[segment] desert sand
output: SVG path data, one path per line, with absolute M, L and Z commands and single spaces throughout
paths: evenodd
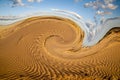
M 5 26 L 5 28 L 0 30 L 0 80 L 119 80 L 120 78 L 120 28 L 117 28 L 111 29 L 101 41 L 95 45 L 91 47 L 83 47 L 82 44 L 84 36 L 84 31 L 76 24 L 72 21 L 71 20 L 58 17 L 50 16 L 52 17 L 46 16 L 42 17 L 33 17 L 17 23 L 8 26 Z

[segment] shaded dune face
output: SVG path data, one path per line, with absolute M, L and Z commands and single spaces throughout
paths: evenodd
M 92 80 L 98 79 L 101 80 L 105 79 L 108 80 L 116 80 L 120 79 L 120 28 L 117 28 L 113 29 L 107 33 L 105 37 L 97 44 L 91 47 L 82 47 L 83 37 L 84 39 L 84 33 L 79 26 L 74 23 L 73 21 L 66 19 L 58 17 L 34 17 L 23 21 L 20 23 L 15 25 L 11 25 L 11 27 L 5 29 L 0 32 L 0 79 L 5 80 L 16 80 L 14 79 L 21 80 L 19 79 L 26 80 L 66 80 L 85 80 L 83 79 Z

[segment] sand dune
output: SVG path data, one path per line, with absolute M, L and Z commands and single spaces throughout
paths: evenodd
M 108 32 L 104 38 L 97 44 L 91 47 L 82 47 L 83 37 L 84 39 L 84 33 L 75 23 L 70 20 L 57 17 L 33 17 L 20 22 L 5 28 L 5 29 L 0 31 L 0 80 L 119 80 L 120 78 L 120 28 L 115 28 Z

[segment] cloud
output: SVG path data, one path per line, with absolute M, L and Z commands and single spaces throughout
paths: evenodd
M 26 0 L 29 2 L 42 2 L 44 0 Z
M 86 8 L 91 7 L 94 9 L 96 9 L 96 10 L 101 8 L 101 6 L 106 6 L 104 5 L 103 4 L 101 1 L 97 0 L 95 1 L 91 1 L 87 3 L 84 4 L 85 9 Z
M 95 10 L 94 19 L 95 23 L 98 24 L 100 22 L 103 22 L 105 20 L 105 16 L 108 15 L 112 14 L 112 10 L 115 10 L 118 6 L 119 5 L 115 5 L 114 2 L 116 0 L 94 0 L 96 1 L 91 1 L 87 3 L 84 4 L 85 9 L 86 8 L 90 8 L 89 7 Z M 100 20 L 101 21 L 99 21 L 99 20 Z
M 113 13 L 109 11 L 112 10 L 114 10 L 119 6 L 112 3 L 116 0 L 97 0 L 95 1 L 91 1 L 87 3 L 84 4 L 85 9 L 86 8 L 91 7 L 94 9 L 95 9 L 97 15 L 101 15 L 102 16 L 106 14 L 107 15 Z
M 103 0 L 99 1 L 101 0 L 97 0 L 95 1 L 91 1 L 87 3 L 84 4 L 85 9 L 86 8 L 89 7 L 92 7 L 94 9 L 108 9 L 113 10 L 117 8 L 118 6 L 113 4 L 114 0 L 107 0 L 101 1 Z
M 13 3 L 11 5 L 12 7 L 23 6 L 27 6 L 24 2 L 23 4 L 23 0 L 9 0 Z M 42 2 L 44 0 L 26 0 L 29 2 Z
M 106 8 L 113 10 L 117 8 L 118 6 L 113 4 L 113 2 L 116 0 L 104 0 L 104 2 L 106 6 Z
M 93 5 L 89 3 L 85 3 L 84 6 L 85 8 L 90 7 Z
M 25 4 L 21 1 L 23 0 L 11 0 L 12 2 L 12 7 L 19 6 L 24 6 Z
M 98 15 L 106 15 L 104 14 L 108 15 L 109 14 L 113 14 L 110 12 L 106 11 L 102 11 L 99 10 L 95 13 Z
M 117 8 L 119 6 L 109 3 L 107 6 L 108 8 L 113 10 Z
M 26 0 L 29 2 L 34 2 L 34 0 Z
M 35 0 L 38 2 L 42 2 L 44 0 Z
M 112 3 L 116 0 L 104 0 L 105 5 L 106 4 Z
M 19 16 L 0 16 L 0 20 L 8 20 L 6 21 L 11 20 L 15 20 L 21 17 Z

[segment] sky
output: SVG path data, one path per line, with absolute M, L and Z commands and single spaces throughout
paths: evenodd
M 65 10 L 75 12 L 84 18 L 84 19 L 91 20 L 94 18 L 96 19 L 97 18 L 101 19 L 102 18 L 111 17 L 115 17 L 120 16 L 120 0 L 0 0 L 0 16 L 19 16 L 21 15 L 33 13 L 43 11 L 43 12 L 48 11 L 52 10 L 50 9 L 54 9 Z

